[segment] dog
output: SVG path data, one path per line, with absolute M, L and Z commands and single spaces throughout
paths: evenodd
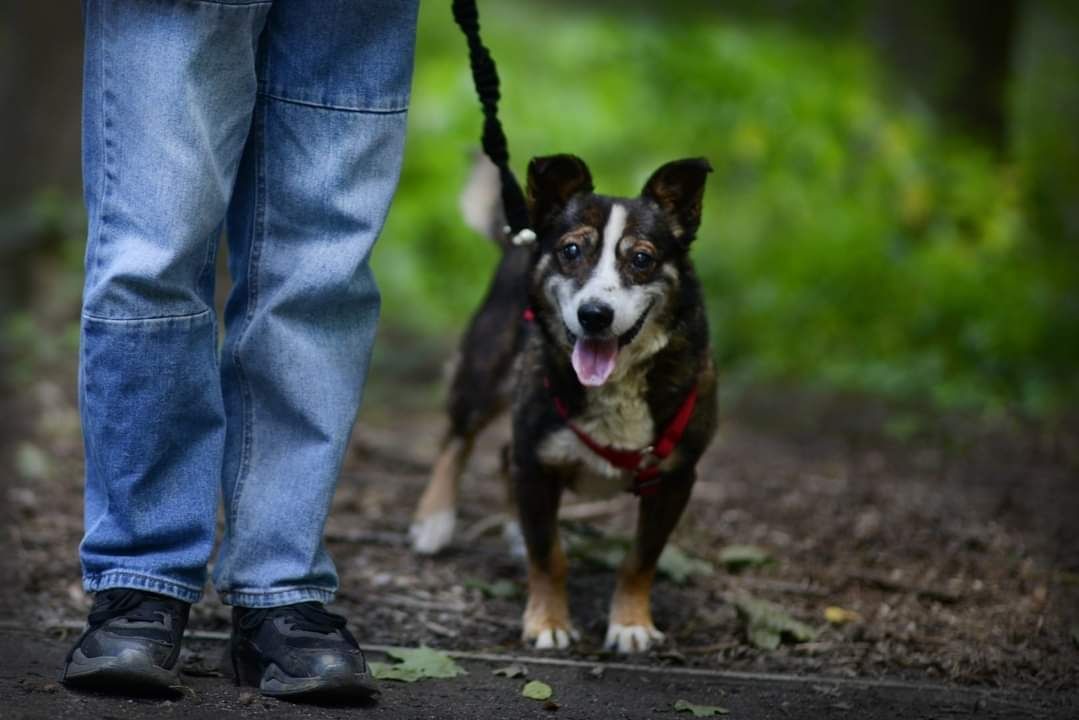
M 570 154 L 533 158 L 528 167 L 527 192 L 534 242 L 520 247 L 508 241 L 500 225 L 496 172 L 492 166 L 475 171 L 470 186 L 489 188 L 468 204 L 471 223 L 499 240 L 505 249 L 488 292 L 463 337 L 447 403 L 450 426 L 410 529 L 414 551 L 431 555 L 449 544 L 454 529 L 459 478 L 478 433 L 506 407 L 512 407 L 512 443 L 502 453 L 508 493 L 528 553 L 528 597 L 523 619 L 523 639 L 538 649 L 563 649 L 579 638 L 570 621 L 566 591 L 567 563 L 556 522 L 562 490 L 599 498 L 630 490 L 640 497 L 635 539 L 619 571 L 604 646 L 620 653 L 645 652 L 665 638 L 652 621 L 650 595 L 658 558 L 690 498 L 697 463 L 714 435 L 716 423 L 716 382 L 702 292 L 689 253 L 700 223 L 703 191 L 711 166 L 703 157 L 673 161 L 656 170 L 635 199 L 595 194 L 591 173 L 583 160 Z

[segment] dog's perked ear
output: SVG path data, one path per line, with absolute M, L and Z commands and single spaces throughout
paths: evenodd
M 594 191 L 593 181 L 588 167 L 579 157 L 568 154 L 560 154 L 550 156 L 536 157 L 531 160 L 528 167 L 527 189 L 533 227 L 538 230 L 551 215 L 564 207 L 570 198 L 577 193 Z
M 646 183 L 642 191 L 642 196 L 656 202 L 667 217 L 674 237 L 687 245 L 694 238 L 700 222 L 702 200 L 707 174 L 714 170 L 706 158 L 690 158 L 670 162 L 659 168 Z

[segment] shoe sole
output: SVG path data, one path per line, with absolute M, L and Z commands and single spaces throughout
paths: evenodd
M 299 677 L 291 676 L 274 663 L 269 664 L 264 671 L 259 669 L 259 664 L 250 658 L 246 659 L 239 657 L 239 653 L 232 653 L 232 660 L 235 681 L 239 685 L 257 687 L 262 695 L 287 700 L 310 700 L 340 702 L 351 702 L 367 700 L 380 693 L 367 674 L 341 673 L 330 673 L 314 677 Z
M 71 659 L 65 666 L 61 682 L 67 685 L 84 689 L 111 691 L 123 694 L 134 694 L 176 692 L 182 687 L 177 669 L 170 670 L 153 664 L 145 654 L 130 650 L 123 652 L 119 656 L 87 657 L 80 649 L 76 649 Z
M 369 699 L 380 692 L 366 674 L 328 674 L 323 676 L 308 678 L 298 678 L 288 675 L 275 664 L 271 664 L 263 675 L 259 683 L 260 692 L 265 695 L 283 699 L 312 699 L 338 701 L 361 700 Z

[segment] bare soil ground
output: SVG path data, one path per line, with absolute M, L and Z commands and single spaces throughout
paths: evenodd
M 695 693 L 687 699 L 743 710 L 734 717 L 828 716 L 897 717 L 896 707 L 922 708 L 912 716 L 1079 717 L 1079 446 L 1074 426 L 1047 428 L 939 420 L 896 433 L 889 413 L 867 402 L 816 398 L 775 390 L 725 401 L 720 435 L 703 461 L 694 498 L 673 540 L 681 549 L 716 566 L 716 573 L 679 584 L 661 578 L 654 592 L 656 622 L 670 642 L 634 663 L 671 670 L 671 675 L 612 673 L 602 682 L 577 666 L 548 667 L 565 717 L 638 717 L 668 711 L 681 692 Z M 526 655 L 519 642 L 524 576 L 521 562 L 509 555 L 492 517 L 503 509 L 496 453 L 509 433 L 502 422 L 484 436 L 465 479 L 458 541 L 447 554 L 434 559 L 413 557 L 405 541 L 411 509 L 423 486 L 441 431 L 439 364 L 446 350 L 385 336 L 326 533 L 342 579 L 337 605 L 366 643 Z M 124 701 L 70 695 L 51 683 L 73 627 L 83 620 L 89 602 L 80 589 L 76 549 L 81 533 L 81 447 L 70 362 L 60 361 L 17 391 L 2 419 L 7 445 L 4 531 L 1 717 L 55 717 L 69 714 L 209 717 L 226 709 L 292 708 L 241 693 L 211 676 L 219 644 L 187 656 L 187 670 L 201 705 L 108 705 Z M 542 713 L 474 665 L 469 680 L 389 687 L 378 713 L 401 711 L 401 717 L 525 716 Z M 571 604 L 582 642 L 556 658 L 600 664 L 614 660 L 600 649 L 613 579 L 611 570 L 577 561 L 571 565 Z M 730 599 L 740 593 L 771 601 L 821 631 L 814 641 L 765 650 L 752 646 Z M 719 552 L 732 543 L 766 548 L 775 562 L 735 574 L 723 568 Z M 609 534 L 628 534 L 635 512 L 629 496 L 606 506 L 587 525 Z M 834 682 L 791 683 L 678 674 L 684 669 L 830 677 Z M 192 630 L 227 633 L 227 612 L 211 594 L 193 612 Z M 853 611 L 860 619 L 836 626 L 823 619 L 829 605 Z M 906 691 L 858 684 L 878 679 L 914 683 Z M 488 598 L 483 589 L 500 580 L 509 597 Z M 924 682 L 953 689 L 938 696 Z M 33 658 L 34 668 L 11 658 Z

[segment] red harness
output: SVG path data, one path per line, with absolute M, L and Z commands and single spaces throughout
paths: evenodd
M 552 399 L 557 412 L 583 444 L 616 468 L 634 472 L 633 486 L 630 490 L 634 495 L 645 496 L 654 494 L 660 486 L 660 463 L 672 454 L 680 441 L 693 415 L 698 394 L 697 386 L 694 384 L 671 421 L 653 444 L 640 450 L 623 450 L 599 444 L 571 421 L 568 408 L 560 398 L 552 394 Z M 524 310 L 523 319 L 527 322 L 533 322 L 535 318 L 533 310 L 529 307 Z M 550 391 L 550 382 L 545 380 L 545 384 Z
M 652 445 L 640 450 L 623 450 L 599 444 L 570 420 L 570 415 L 568 409 L 562 400 L 556 396 L 552 396 L 555 408 L 566 424 L 586 446 L 613 466 L 620 469 L 634 472 L 633 485 L 630 491 L 635 495 L 642 496 L 652 495 L 658 490 L 660 483 L 660 463 L 674 451 L 681 439 L 694 411 L 698 393 L 696 384 L 688 394 L 674 417 L 659 437 Z

